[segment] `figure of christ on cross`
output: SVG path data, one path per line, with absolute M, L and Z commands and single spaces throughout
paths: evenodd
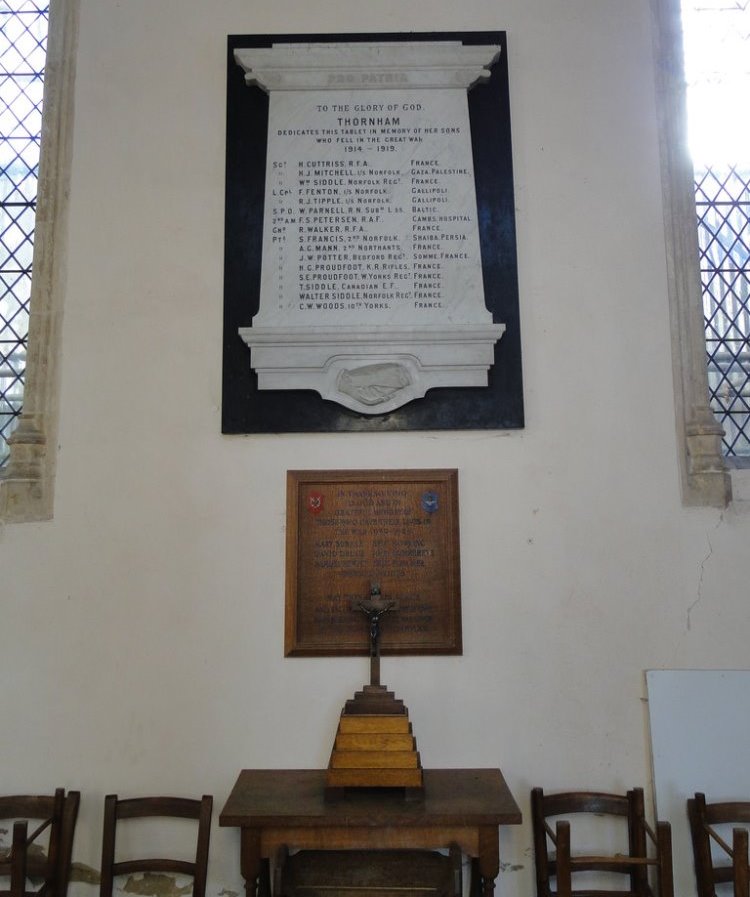
M 389 611 L 397 609 L 397 601 L 386 601 L 382 598 L 380 587 L 377 583 L 372 583 L 368 600 L 358 603 L 356 608 L 366 615 L 369 621 L 370 651 L 370 686 L 380 686 L 380 618 Z

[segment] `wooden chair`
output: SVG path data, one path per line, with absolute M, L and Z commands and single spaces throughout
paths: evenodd
M 658 897 L 673 897 L 671 830 L 667 822 L 657 822 L 655 833 L 645 819 L 643 791 L 638 787 L 623 795 L 593 792 L 571 792 L 545 795 L 541 788 L 534 788 L 531 796 L 537 887 L 537 897 Z M 568 816 L 573 814 L 590 814 L 622 818 L 627 822 L 628 841 L 624 851 L 602 855 L 573 853 L 571 846 L 571 825 L 569 820 L 558 819 L 553 830 L 548 820 L 552 817 Z M 614 873 L 621 877 L 617 884 L 623 884 L 621 876 L 628 875 L 630 886 L 610 889 L 600 888 L 574 887 L 574 876 L 581 872 Z M 649 870 L 652 866 L 655 870 L 655 888 L 649 882 Z M 550 887 L 550 878 L 556 878 L 556 890 Z M 648 853 L 648 841 L 653 843 L 652 856 Z M 554 844 L 554 855 L 549 852 L 549 843 Z
M 734 826 L 738 823 L 750 825 L 750 802 L 724 802 L 707 804 L 704 793 L 697 792 L 687 803 L 692 842 L 697 889 L 699 897 L 715 897 L 717 884 L 733 883 L 734 897 L 749 897 L 748 850 L 748 829 L 744 827 L 733 827 L 731 848 L 716 826 Z
M 274 859 L 274 897 L 395 897 L 462 897 L 461 852 L 457 846 L 452 846 L 447 856 L 436 851 L 412 849 L 390 850 L 303 850 L 291 855 L 286 847 L 280 848 Z
M 117 795 L 108 795 L 105 799 L 101 872 L 100 897 L 112 897 L 114 877 L 121 875 L 130 875 L 140 873 L 162 873 L 190 876 L 193 880 L 193 897 L 205 897 L 211 819 L 213 800 L 211 796 L 203 796 L 201 800 L 171 797 L 149 797 L 120 800 Z M 155 817 L 194 820 L 198 822 L 194 860 L 187 860 L 171 858 L 135 858 L 115 860 L 117 824 L 124 820 L 146 819 Z
M 14 820 L 12 844 L 8 850 L 0 849 L 0 877 L 9 879 L 8 889 L 0 889 L 0 897 L 66 897 L 69 882 L 73 840 L 81 793 L 58 788 L 53 795 L 0 796 L 0 820 Z M 32 883 L 40 881 L 39 888 L 27 888 L 29 878 Z M 37 823 L 29 835 L 29 822 Z

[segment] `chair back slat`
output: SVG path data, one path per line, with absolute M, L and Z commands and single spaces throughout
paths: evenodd
M 345 850 L 305 849 L 291 853 L 287 845 L 280 845 L 273 857 L 274 878 L 273 897 L 351 897 L 379 895 L 383 897 L 463 897 L 460 847 L 452 843 L 447 856 L 436 850 L 412 848 L 386 849 L 351 849 Z M 478 877 L 472 884 L 476 892 L 480 886 Z
M 724 802 L 705 804 L 705 820 L 710 825 L 725 823 L 739 823 L 750 824 L 750 801 L 730 801 Z

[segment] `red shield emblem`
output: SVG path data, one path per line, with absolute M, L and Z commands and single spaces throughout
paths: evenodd
M 318 492 L 309 492 L 307 499 L 307 508 L 310 513 L 315 514 L 319 514 L 323 509 L 323 495 Z

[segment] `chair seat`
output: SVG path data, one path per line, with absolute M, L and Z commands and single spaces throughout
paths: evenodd
M 48 859 L 46 851 L 36 845 L 31 845 L 27 858 L 27 866 L 26 864 L 27 877 L 33 881 L 44 879 L 47 869 L 48 863 Z M 10 876 L 10 861 L 11 848 L 0 848 L 0 876 Z
M 424 897 L 453 897 L 460 892 L 460 858 L 424 850 L 356 850 L 328 851 L 304 850 L 286 857 L 280 872 L 278 897 L 362 897 L 369 893 L 382 897 L 405 897 L 409 895 Z

